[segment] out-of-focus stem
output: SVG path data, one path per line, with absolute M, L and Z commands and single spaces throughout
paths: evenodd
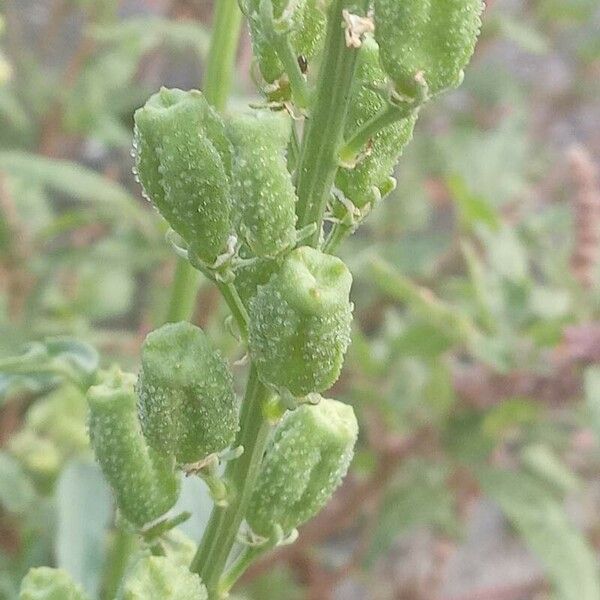
M 224 109 L 232 84 L 236 53 L 242 17 L 237 0 L 217 0 L 215 10 L 210 46 L 204 74 L 203 89 L 206 100 L 219 110 Z M 179 259 L 176 268 L 166 320 L 170 322 L 185 320 L 191 318 L 198 286 L 198 275 L 194 268 L 185 260 Z

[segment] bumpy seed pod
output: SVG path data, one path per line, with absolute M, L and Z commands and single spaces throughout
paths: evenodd
M 428 86 L 430 95 L 458 86 L 462 79 L 462 74 L 472 55 L 481 24 L 480 17 L 483 7 L 482 0 L 374 0 L 375 36 L 381 48 L 381 60 L 384 68 L 395 83 L 398 91 L 410 97 L 416 96 L 419 86 L 417 80 L 420 72 Z
M 73 581 L 68 573 L 61 569 L 55 569 L 47 567 L 40 567 L 30 569 L 22 581 L 19 596 L 19 600 L 87 600 L 87 596 L 79 586 Z
M 139 415 L 144 434 L 149 444 L 163 456 L 175 456 L 178 463 L 190 463 L 198 461 L 211 454 L 227 448 L 233 441 L 238 428 L 238 408 L 231 374 L 226 363 L 201 329 L 186 322 L 168 324 L 149 334 L 142 347 L 142 365 L 137 386 Z
M 225 126 L 219 115 L 211 108 L 200 92 L 163 89 L 150 98 L 144 107 L 136 111 L 134 144 L 137 174 L 146 194 L 169 224 L 191 247 L 200 258 L 211 263 L 224 249 L 230 230 L 229 216 L 230 210 L 229 176 L 231 161 L 231 148 L 225 133 Z
M 136 404 L 137 400 L 134 390 L 135 376 L 118 373 L 103 384 L 91 387 L 88 392 L 88 402 L 90 407 L 89 428 L 91 444 L 104 474 L 114 490 L 118 506 L 125 517 L 137 526 L 141 526 L 161 516 L 175 504 L 179 490 L 179 480 L 173 471 L 173 460 L 159 455 L 146 445 L 137 417 Z
M 168 558 L 161 556 L 149 556 L 141 559 L 135 566 L 125 581 L 118 596 L 118 600 L 208 600 L 207 592 L 199 576 L 191 572 L 185 567 L 174 563 Z
M 291 134 L 290 116 L 282 112 L 261 111 L 250 115 L 235 116 L 228 125 L 228 133 L 234 148 L 232 168 L 233 194 L 234 198 L 233 217 L 238 234 L 255 256 L 273 256 L 294 245 L 296 237 L 295 225 L 296 221 L 295 204 L 297 199 L 291 177 L 287 169 L 285 150 Z
M 309 393 L 322 391 L 330 387 L 338 378 L 349 342 L 352 311 L 349 295 L 352 279 L 351 274 L 341 260 L 309 247 L 302 247 L 293 251 L 285 260 L 279 272 L 275 273 L 266 285 L 260 287 L 250 304 L 249 348 L 260 377 L 265 383 L 289 390 L 294 396 L 303 396 Z
M 408 117 L 389 125 L 378 132 L 372 139 L 366 155 L 352 168 L 339 168 L 336 178 L 336 185 L 355 206 L 361 209 L 370 203 L 372 204 L 382 196 L 380 190 L 386 183 L 404 148 L 411 139 L 417 116 L 416 110 Z M 379 63 L 379 47 L 373 38 L 367 37 L 363 42 L 359 55 L 356 78 L 353 86 L 351 102 L 345 128 L 345 136 L 348 140 L 356 130 L 383 109 L 387 100 L 375 89 L 384 87 L 387 77 Z
M 288 35 L 291 46 L 296 56 L 301 56 L 308 60 L 315 56 L 321 47 L 326 25 L 326 12 L 328 1 L 310 0 L 299 0 L 292 2 L 285 0 L 272 0 L 273 10 L 273 16 L 275 20 L 281 19 L 285 12 L 289 25 Z M 247 15 L 252 39 L 253 53 L 257 60 L 262 75 L 268 83 L 272 83 L 282 75 L 284 69 L 278 56 L 269 39 L 269 33 L 265 28 L 265 24 L 262 20 L 260 6 L 262 0 L 248 0 L 243 4 Z
M 351 461 L 359 427 L 351 406 L 329 399 L 321 399 L 317 405 L 305 404 L 293 411 L 287 413 L 275 432 L 264 459 L 262 469 L 250 502 L 246 520 L 254 532 L 265 537 L 271 537 L 275 526 L 280 526 L 285 535 L 315 515 L 327 502 L 344 477 Z

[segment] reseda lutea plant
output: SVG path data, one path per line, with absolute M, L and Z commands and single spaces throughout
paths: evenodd
M 167 324 L 148 335 L 143 347 L 138 377 L 115 370 L 100 374 L 88 391 L 90 438 L 99 463 L 114 492 L 123 522 L 140 531 L 148 551 L 126 570 L 119 598 L 224 598 L 252 561 L 275 546 L 294 542 L 298 527 L 323 508 L 347 472 L 359 430 L 352 407 L 321 396 L 337 381 L 350 340 L 352 276 L 344 263 L 334 255 L 339 245 L 395 187 L 392 171 L 411 135 L 421 106 L 439 93 L 458 85 L 473 51 L 480 24 L 482 0 L 374 0 L 285 1 L 248 0 L 241 4 L 250 28 L 256 60 L 263 77 L 264 106 L 238 114 L 217 111 L 200 91 L 161 90 L 135 113 L 135 171 L 147 197 L 171 227 L 168 238 L 178 256 L 216 284 L 229 308 L 249 365 L 245 395 L 239 407 L 229 366 L 202 330 L 186 322 Z M 178 496 L 178 471 L 203 476 L 216 504 L 188 572 L 162 555 L 161 536 L 179 520 L 166 515 Z M 70 586 L 63 572 L 43 572 L 25 579 L 23 597 L 36 585 L 36 598 L 50 598 L 57 586 Z M 232 10 L 218 10 L 214 44 L 222 44 Z M 71 597 L 82 597 L 74 585 Z M 46 596 L 38 591 L 48 582 Z

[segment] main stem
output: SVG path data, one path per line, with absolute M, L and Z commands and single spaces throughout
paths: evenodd
M 240 457 L 229 462 L 224 475 L 230 496 L 229 503 L 226 507 L 215 506 L 200 545 L 190 567 L 191 571 L 199 574 L 207 588 L 211 599 L 217 598 L 219 582 L 243 519 L 260 467 L 270 428 L 269 424 L 263 417 L 263 404 L 271 394 L 260 381 L 253 365 L 250 370 L 245 396 L 242 406 L 240 421 L 240 429 L 236 443 L 245 449 Z
M 305 242 L 313 247 L 317 246 L 320 239 L 323 217 L 338 166 L 338 150 L 341 145 L 357 58 L 358 49 L 347 47 L 342 23 L 342 10 L 347 9 L 353 12 L 354 7 L 365 12 L 367 2 L 360 0 L 358 4 L 352 3 L 347 0 L 334 0 L 329 8 L 327 32 L 322 63 L 317 83 L 315 101 L 312 107 L 303 141 L 298 172 L 297 204 L 298 224 L 299 229 L 315 222 L 317 226 L 315 233 Z
M 203 89 L 206 100 L 219 110 L 224 110 L 231 87 L 242 17 L 237 0 L 217 0 L 214 16 L 210 46 L 204 74 Z M 190 319 L 192 313 L 198 286 L 198 273 L 188 262 L 182 259 L 178 259 L 166 319 L 167 323 Z

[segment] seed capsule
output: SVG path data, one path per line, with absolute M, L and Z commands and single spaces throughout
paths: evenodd
M 357 208 L 361 209 L 369 204 L 374 204 L 382 195 L 381 189 L 386 183 L 404 148 L 411 139 L 418 114 L 414 112 L 411 116 L 387 126 L 374 135 L 364 157 L 352 168 L 339 168 L 336 178 L 336 185 Z M 367 37 L 360 48 L 357 69 L 357 73 L 352 92 L 352 98 L 345 128 L 345 136 L 348 140 L 356 130 L 383 109 L 387 101 L 375 89 L 384 87 L 387 77 L 379 63 L 379 47 L 372 37 Z
M 395 83 L 397 91 L 413 98 L 418 92 L 417 78 L 421 72 L 432 94 L 458 86 L 462 79 L 462 73 L 472 56 L 481 25 L 480 17 L 483 7 L 482 0 L 374 0 L 375 36 L 380 47 L 383 67 Z
M 261 111 L 254 114 L 235 116 L 228 125 L 228 133 L 234 148 L 232 167 L 233 195 L 234 199 L 233 218 L 239 236 L 255 256 L 273 256 L 294 245 L 296 238 L 296 215 L 295 210 L 296 196 L 290 173 L 288 173 L 285 152 L 291 133 L 290 117 L 282 112 Z
M 161 516 L 175 504 L 179 490 L 179 481 L 174 472 L 172 459 L 162 457 L 146 445 L 137 417 L 134 387 L 135 376 L 118 372 L 102 384 L 90 388 L 87 396 L 90 409 L 89 428 L 91 444 L 104 474 L 114 490 L 118 507 L 126 518 L 136 525 L 141 526 Z
M 207 592 L 198 575 L 190 572 L 186 567 L 177 564 L 162 556 L 148 556 L 139 560 L 127 578 L 118 596 L 118 600 L 208 600 Z
M 276 525 L 286 534 L 314 516 L 327 502 L 344 477 L 351 461 L 359 427 L 351 406 L 329 399 L 320 399 L 317 405 L 305 404 L 293 411 L 287 413 L 278 427 L 267 450 L 259 477 L 249 505 L 246 520 L 254 532 L 265 537 L 271 536 Z
M 135 135 L 134 144 L 137 172 L 146 194 L 169 224 L 191 247 L 200 258 L 211 264 L 224 249 L 230 230 L 229 216 L 230 212 L 229 176 L 231 163 L 231 148 L 225 134 L 225 126 L 219 115 L 210 107 L 201 93 L 197 91 L 168 90 L 164 88 L 149 99 L 145 106 L 135 112 Z
M 233 378 L 226 363 L 201 329 L 186 322 L 168 324 L 149 334 L 142 347 L 142 365 L 137 386 L 139 415 L 144 434 L 149 444 L 163 456 L 175 456 L 178 463 L 193 463 L 230 446 L 238 429 L 238 406 L 233 387 Z
M 320 2 L 316 0 L 298 0 L 291 3 L 286 0 L 272 0 L 274 20 L 281 19 L 285 12 L 289 25 L 289 41 L 296 56 L 303 58 L 305 62 L 315 56 L 321 47 L 326 25 L 326 17 L 325 12 L 329 2 Z M 252 39 L 253 53 L 257 60 L 262 75 L 268 83 L 272 83 L 282 75 L 283 67 L 275 50 L 269 40 L 269 34 L 261 17 L 260 5 L 262 0 L 246 0 L 245 5 L 245 11 L 247 15 Z
M 55 569 L 47 567 L 40 567 L 30 569 L 22 581 L 19 596 L 19 600 L 87 600 L 87 596 L 79 586 L 75 583 L 67 572 L 61 569 Z
M 296 396 L 303 396 L 312 392 L 320 392 L 330 387 L 338 378 L 349 342 L 352 311 L 349 295 L 352 279 L 349 271 L 341 260 L 308 247 L 302 247 L 295 250 L 285 259 L 280 270 L 274 274 L 266 285 L 260 287 L 250 304 L 249 349 L 263 383 L 286 389 Z

